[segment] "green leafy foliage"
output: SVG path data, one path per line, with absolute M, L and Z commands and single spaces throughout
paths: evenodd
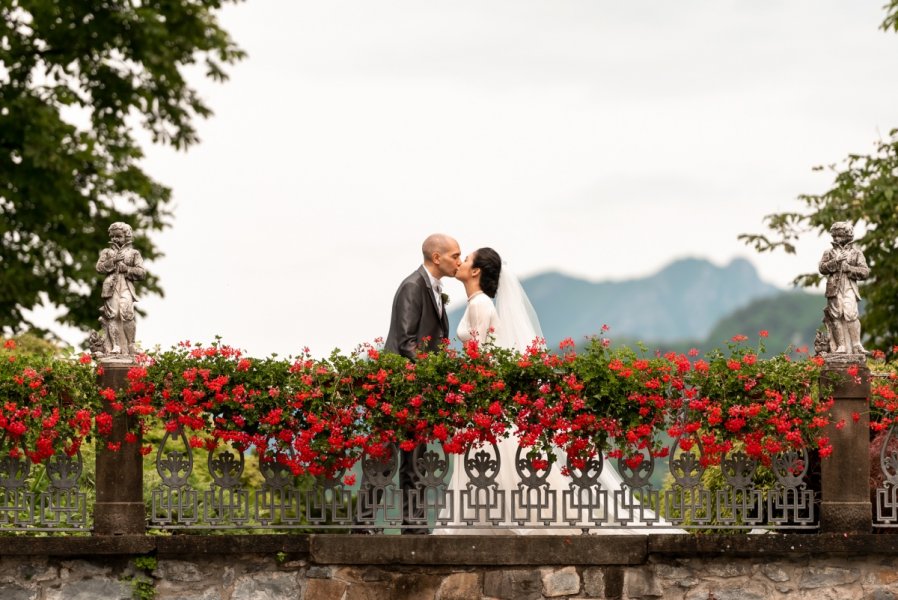
M 212 114 L 185 78 L 185 68 L 202 63 L 206 76 L 219 81 L 227 78 L 222 66 L 244 57 L 217 22 L 216 13 L 228 0 L 207 0 L 136 3 L 125 0 L 97 2 L 61 2 L 53 0 L 0 0 L 0 257 L 0 329 L 18 331 L 30 325 L 24 312 L 47 301 L 66 310 L 59 321 L 87 330 L 95 325 L 100 301 L 94 268 L 99 250 L 107 244 L 107 226 L 116 221 L 129 221 L 137 234 L 133 244 L 147 261 L 161 254 L 147 235 L 168 225 L 170 190 L 152 179 L 138 166 L 143 155 L 131 126 L 139 122 L 155 142 L 183 149 L 198 141 L 192 119 Z M 148 276 L 144 292 L 162 293 L 157 277 Z
M 152 577 L 152 573 L 157 567 L 157 559 L 153 556 L 139 556 L 134 558 L 134 569 L 140 570 L 132 577 L 131 582 L 133 597 L 137 600 L 153 600 L 156 596 L 155 583 Z

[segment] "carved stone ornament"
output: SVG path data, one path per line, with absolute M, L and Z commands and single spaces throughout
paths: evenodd
M 140 351 L 135 341 L 136 328 L 134 304 L 138 301 L 133 282 L 143 280 L 146 276 L 140 252 L 132 247 L 133 233 L 131 226 L 122 222 L 116 222 L 109 226 L 110 246 L 101 251 L 96 267 L 97 271 L 105 275 L 101 292 L 103 303 L 100 309 L 101 330 L 92 334 L 88 341 L 92 355 L 106 361 L 127 360 Z
M 859 297 L 858 282 L 867 279 L 870 273 L 863 252 L 853 244 L 853 228 L 851 223 L 843 221 L 834 223 L 829 230 L 832 236 L 832 247 L 824 252 L 819 264 L 819 272 L 826 277 L 826 295 L 827 305 L 823 312 L 823 329 L 817 333 L 814 344 L 816 354 L 824 356 L 827 362 L 847 363 L 864 361 L 869 352 L 862 345 L 858 306 Z

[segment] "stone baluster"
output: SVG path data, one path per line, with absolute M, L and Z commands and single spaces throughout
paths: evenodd
M 831 411 L 832 421 L 827 431 L 833 447 L 832 455 L 821 460 L 821 532 L 869 533 L 872 528 L 872 507 L 870 499 L 869 401 L 870 395 L 870 372 L 862 360 L 856 363 L 833 363 L 828 361 L 821 375 L 821 383 L 824 388 L 829 387 L 835 401 Z M 844 428 L 838 429 L 836 424 L 844 420 Z M 849 374 L 854 368 L 858 369 L 856 375 Z M 858 414 L 859 420 L 855 421 L 853 416 Z
M 114 417 L 112 435 L 108 438 L 97 438 L 96 473 L 96 500 L 94 514 L 94 535 L 105 535 L 144 534 L 146 527 L 146 510 L 143 495 L 143 461 L 140 452 L 140 440 L 136 443 L 125 443 L 124 438 L 128 430 L 128 415 L 121 414 Z M 104 372 L 99 377 L 99 389 L 110 388 L 117 391 L 128 386 L 127 373 L 134 365 L 129 362 L 100 362 Z M 122 444 L 117 452 L 106 448 L 109 441 Z M 107 406 L 109 413 L 114 412 Z

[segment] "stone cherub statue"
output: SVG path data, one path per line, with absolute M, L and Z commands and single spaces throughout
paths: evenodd
M 853 228 L 850 222 L 836 222 L 829 229 L 833 239 L 832 248 L 825 251 L 819 264 L 819 272 L 827 277 L 826 292 L 827 306 L 824 310 L 824 319 L 825 331 L 820 333 L 815 341 L 815 348 L 819 354 L 863 355 L 869 354 L 862 345 L 858 308 L 859 293 L 857 282 L 867 279 L 870 272 L 862 251 L 853 245 Z
M 146 274 L 139 251 L 132 247 L 133 231 L 129 224 L 117 222 L 109 226 L 110 247 L 101 251 L 96 267 L 98 272 L 106 274 L 101 293 L 104 303 L 101 309 L 100 321 L 102 325 L 102 332 L 99 340 L 95 334 L 90 341 L 91 349 L 95 354 L 129 356 L 138 352 L 135 342 L 136 327 L 134 304 L 137 300 L 133 282 L 144 279 Z

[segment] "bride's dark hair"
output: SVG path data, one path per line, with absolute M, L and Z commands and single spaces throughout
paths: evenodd
M 472 267 L 481 269 L 480 282 L 481 288 L 485 294 L 491 298 L 495 298 L 497 292 L 502 263 L 500 256 L 496 251 L 488 247 L 484 247 L 475 251 Z

